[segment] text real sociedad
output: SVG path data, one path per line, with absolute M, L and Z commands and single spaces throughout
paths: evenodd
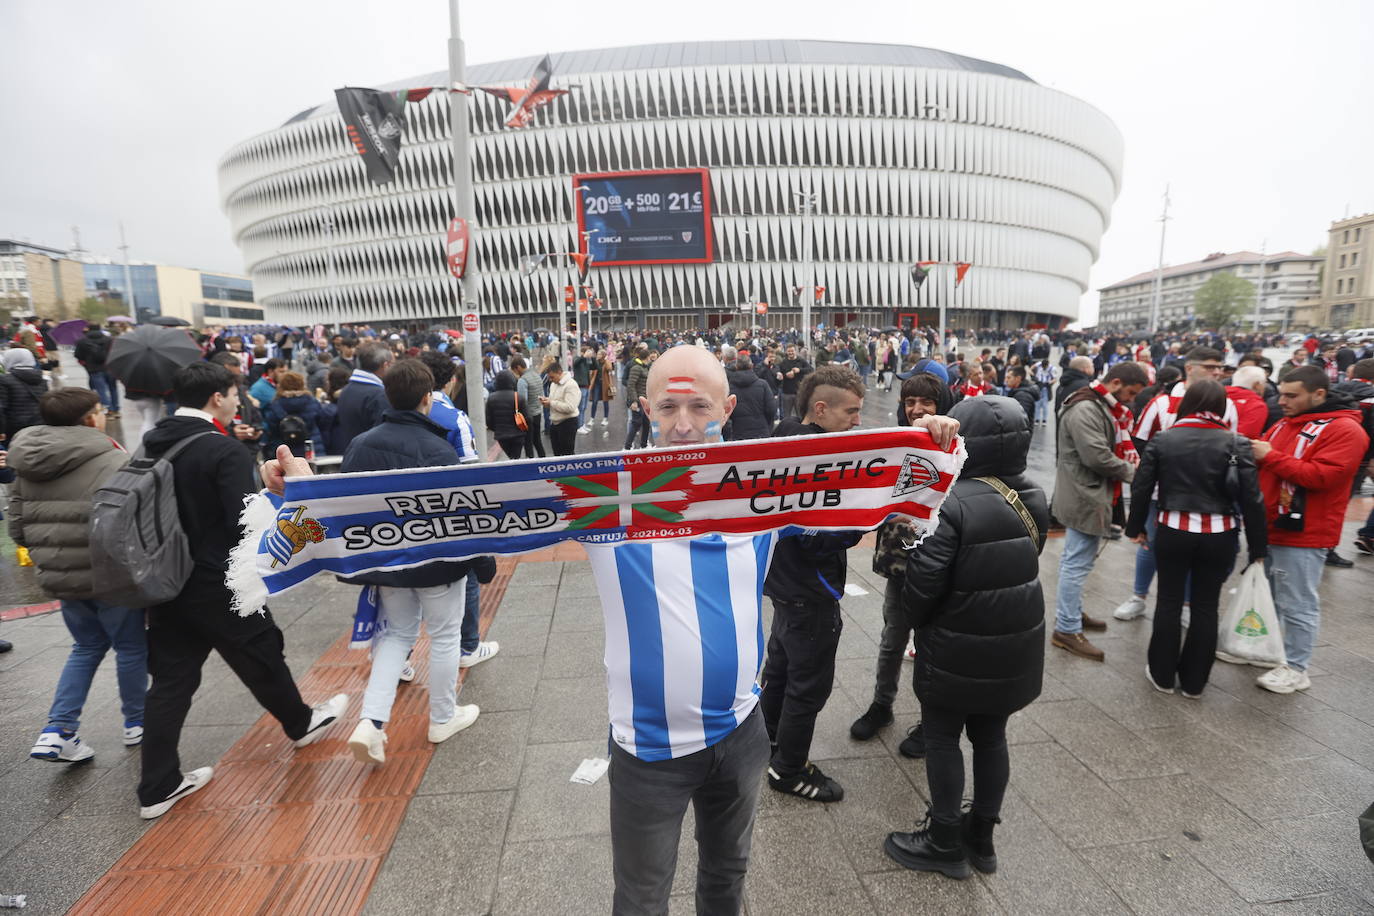
M 471 489 L 389 496 L 384 499 L 394 515 L 406 521 L 349 526 L 342 531 L 346 550 L 355 551 L 478 534 L 502 534 L 514 531 L 538 531 L 557 527 L 560 513 L 546 507 L 501 511 L 502 503 L 492 500 L 483 488 Z M 806 490 L 779 494 L 778 487 L 796 488 L 813 484 L 882 476 L 885 457 L 819 462 L 808 471 L 800 466 L 777 469 L 756 468 L 742 473 L 734 463 L 726 468 L 714 492 L 718 494 L 732 486 L 735 494 L 747 492 L 750 511 L 756 515 L 841 505 L 841 492 L 837 489 Z

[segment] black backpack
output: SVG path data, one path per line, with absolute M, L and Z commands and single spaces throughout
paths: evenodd
M 288 446 L 294 454 L 299 455 L 303 454 L 306 442 L 309 438 L 309 425 L 300 415 L 289 413 L 284 416 L 279 425 L 279 432 L 282 443 Z

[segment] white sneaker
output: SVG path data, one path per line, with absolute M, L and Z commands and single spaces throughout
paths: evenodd
M 609 425 L 609 417 L 603 417 L 600 421 L 600 425 L 604 427 Z
M 416 670 L 413 664 L 408 660 L 399 674 L 399 681 L 409 683 L 414 681 L 416 674 Z
M 311 744 L 318 740 L 327 728 L 346 711 L 348 703 L 348 695 L 341 693 L 313 707 L 309 728 L 306 734 L 294 742 L 295 747 L 302 748 Z
M 1144 616 L 1147 610 L 1146 599 L 1140 596 L 1133 595 L 1114 610 L 1113 615 L 1118 620 L 1126 621 L 1135 619 Z
M 370 719 L 362 719 L 357 726 L 348 740 L 348 745 L 355 759 L 363 763 L 374 763 L 379 765 L 385 763 L 385 746 L 387 742 L 387 735 L 383 730 L 376 727 Z
M 1278 694 L 1290 694 L 1296 691 L 1308 689 L 1311 685 L 1310 679 L 1305 671 L 1299 671 L 1284 665 L 1273 669 L 1258 677 L 1256 683 L 1262 688 Z
M 1148 680 L 1152 687 L 1161 693 L 1174 694 L 1174 690 L 1172 687 L 1168 688 L 1162 686 L 1154 680 L 1147 661 L 1145 672 Z
M 167 812 L 178 801 L 204 787 L 211 779 L 213 775 L 213 767 L 206 766 L 184 773 L 182 783 L 166 799 L 153 805 L 140 807 L 140 818 L 145 819 L 154 819 Z
M 142 741 L 144 730 L 142 725 L 135 725 L 131 726 L 126 726 L 123 730 L 123 744 L 127 747 L 132 747 L 140 745 Z
M 499 643 L 495 641 L 480 642 L 477 649 L 470 653 L 466 652 L 461 653 L 459 664 L 460 668 L 469 668 L 494 657 L 499 651 Z
M 444 723 L 431 723 L 428 729 L 428 740 L 432 743 L 441 743 L 474 723 L 478 717 L 480 710 L 476 704 L 470 705 L 461 705 L 457 707 L 453 718 Z
M 577 431 L 580 434 L 586 434 L 591 432 L 591 427 L 588 425 L 584 425 L 579 427 Z
M 30 755 L 33 759 L 72 763 L 82 762 L 91 759 L 94 755 L 93 748 L 82 741 L 78 735 L 74 733 L 68 738 L 64 738 L 56 731 L 44 730 L 32 747 Z

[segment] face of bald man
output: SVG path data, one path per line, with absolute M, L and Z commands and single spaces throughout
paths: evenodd
M 724 370 L 712 353 L 694 346 L 679 346 L 668 350 L 652 366 L 647 382 L 647 397 L 641 399 L 641 407 L 650 421 L 654 445 L 661 447 L 699 444 L 722 441 L 721 429 L 735 406 L 735 396 L 728 394 L 728 383 Z

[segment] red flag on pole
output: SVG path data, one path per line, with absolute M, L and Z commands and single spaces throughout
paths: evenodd
M 967 262 L 956 262 L 956 287 L 961 283 L 968 270 L 972 265 Z
M 822 300 L 826 291 L 826 287 L 822 286 L 815 287 L 815 298 L 818 302 Z
M 465 273 L 468 251 L 469 234 L 466 221 L 460 217 L 454 217 L 449 224 L 447 235 L 447 260 L 449 268 L 455 278 L 462 279 Z
M 574 253 L 569 253 L 569 257 L 573 260 L 577 268 L 579 281 L 585 283 L 588 277 L 589 270 L 593 259 L 592 254 Z
M 567 90 L 556 90 L 549 88 L 551 77 L 551 68 L 549 56 L 545 56 L 536 67 L 526 88 L 480 86 L 474 87 L 496 97 L 512 103 L 516 106 L 505 124 L 506 127 L 517 128 L 527 126 L 533 119 L 535 110 L 559 96 L 567 93 Z

